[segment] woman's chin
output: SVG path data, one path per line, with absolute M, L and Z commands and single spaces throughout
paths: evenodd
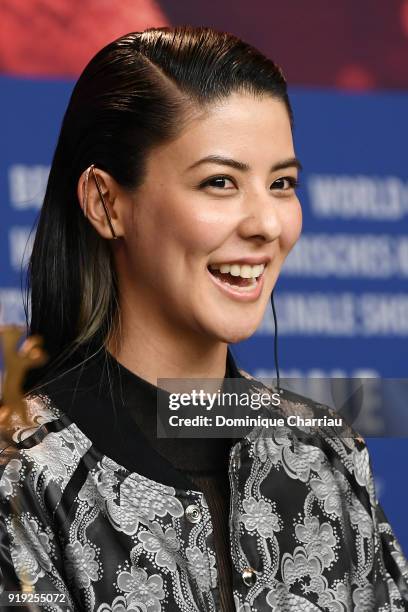
M 266 310 L 266 305 L 262 298 L 255 304 L 227 304 L 226 306 L 203 300 L 197 307 L 196 314 L 194 318 L 196 326 L 198 324 L 203 334 L 210 338 L 215 338 L 221 342 L 230 343 L 237 343 L 245 340 L 252 336 L 257 330 L 261 324 Z
M 216 335 L 220 341 L 230 344 L 237 343 L 246 340 L 254 334 L 260 323 L 260 321 L 256 321 L 256 324 L 250 325 L 244 321 L 239 324 L 235 325 L 230 324 L 226 326 L 221 326 L 216 330 L 214 330 Z

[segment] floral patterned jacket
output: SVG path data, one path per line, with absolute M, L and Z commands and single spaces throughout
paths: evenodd
M 22 584 L 38 593 L 59 593 L 59 600 L 42 604 L 42 610 L 113 612 L 219 611 L 215 554 L 211 518 L 202 492 L 175 489 L 128 470 L 98 451 L 89 438 L 44 394 L 26 396 L 27 407 L 36 424 L 35 429 L 14 428 L 17 451 L 0 465 L 0 592 L 1 609 L 7 610 L 5 592 L 20 590 Z M 230 531 L 234 597 L 237 612 L 349 612 L 388 612 L 408 610 L 408 568 L 405 558 L 376 499 L 367 448 L 359 437 L 342 438 L 306 428 L 295 430 L 282 426 L 271 434 L 258 427 L 232 446 L 229 467 L 231 494 Z M 305 415 L 327 415 L 331 409 L 286 391 L 280 409 L 284 414 L 294 410 Z M 252 390 L 271 390 L 242 370 Z

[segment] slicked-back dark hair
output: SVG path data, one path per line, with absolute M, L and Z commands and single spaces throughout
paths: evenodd
M 102 238 L 83 215 L 77 200 L 77 185 L 82 172 L 92 164 L 108 173 L 125 189 L 134 190 L 142 183 L 146 157 L 152 147 L 177 136 L 189 108 L 201 107 L 224 98 L 233 92 L 249 92 L 255 95 L 269 95 L 282 101 L 286 107 L 292 124 L 292 114 L 285 80 L 278 66 L 254 48 L 231 34 L 216 31 L 211 28 L 184 27 L 154 28 L 122 36 L 99 51 L 86 67 L 75 85 L 63 121 L 54 156 L 28 268 L 26 306 L 28 332 L 42 334 L 50 360 L 44 368 L 32 371 L 25 384 L 28 389 L 47 372 L 55 371 L 65 358 L 88 341 L 99 347 L 104 344 L 118 317 L 118 288 L 109 241 Z

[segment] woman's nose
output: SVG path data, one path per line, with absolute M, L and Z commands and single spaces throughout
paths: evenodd
M 242 238 L 260 237 L 259 238 L 269 242 L 277 239 L 280 235 L 282 231 L 281 221 L 278 212 L 278 205 L 270 193 L 262 194 L 253 194 L 247 196 L 243 209 L 243 215 L 238 227 L 238 230 Z

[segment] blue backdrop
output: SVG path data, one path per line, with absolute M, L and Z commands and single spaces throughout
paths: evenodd
M 408 274 L 408 183 L 405 148 L 408 137 L 408 93 L 349 94 L 331 91 L 294 89 L 290 92 L 295 114 L 295 149 L 304 166 L 299 194 L 303 207 L 303 231 L 301 239 L 287 259 L 276 288 L 276 301 L 279 329 L 279 357 L 282 376 L 406 377 L 408 358 L 408 296 L 406 291 Z M 35 80 L 0 77 L 1 90 L 0 111 L 2 142 L 0 153 L 1 222 L 0 227 L 0 321 L 24 323 L 21 293 L 21 268 L 30 252 L 34 222 L 40 210 L 51 160 L 62 118 L 73 84 L 67 81 Z M 407 508 L 408 494 L 403 475 L 408 456 L 408 442 L 404 439 L 368 439 L 380 501 L 404 548 L 408 554 L 408 530 L 402 508 Z M 258 376 L 274 376 L 272 311 L 268 310 L 256 335 L 233 348 L 239 364 Z M 404 411 L 399 418 L 408 419 Z

